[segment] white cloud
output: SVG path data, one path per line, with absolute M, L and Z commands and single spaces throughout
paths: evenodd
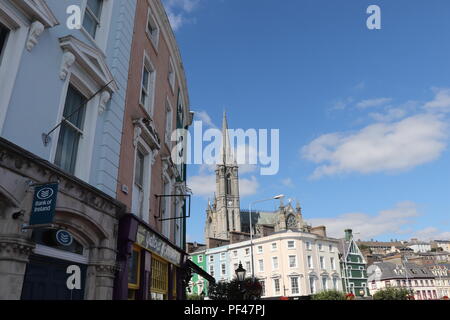
M 376 99 L 370 99 L 361 101 L 358 103 L 356 105 L 357 108 L 364 109 L 372 107 L 375 107 L 384 105 L 392 101 L 392 99 L 390 98 L 378 98 Z
M 434 88 L 433 90 L 435 93 L 435 99 L 425 104 L 425 108 L 429 110 L 434 110 L 448 112 L 446 111 L 450 111 L 450 89 L 438 89 Z
M 295 186 L 291 178 L 287 178 L 282 180 L 282 184 L 287 187 L 292 188 Z
M 376 215 L 372 215 L 365 213 L 346 213 L 334 218 L 322 218 L 308 219 L 308 222 L 314 226 L 318 226 L 322 225 L 326 226 L 328 235 L 333 237 L 342 238 L 344 234 L 345 229 L 352 229 L 355 234 L 355 238 L 368 239 L 387 234 L 394 234 L 403 235 L 408 231 L 407 227 L 415 222 L 415 218 L 419 216 L 419 212 L 417 206 L 414 202 L 401 202 L 391 209 L 381 211 Z
M 216 179 L 215 175 L 199 174 L 201 175 L 190 177 L 187 182 L 188 186 L 193 192 L 194 196 L 212 197 L 216 189 Z M 256 194 L 258 190 L 259 186 L 259 182 L 255 176 L 251 176 L 250 178 L 239 178 L 239 189 L 241 198 L 252 195 Z
M 389 108 L 385 113 L 379 112 L 374 113 L 370 113 L 369 116 L 376 121 L 381 122 L 389 122 L 395 120 L 401 119 L 407 115 L 407 110 L 406 110 L 402 108 Z
M 209 115 L 206 111 L 198 111 L 200 112 L 195 112 L 195 116 L 207 126 L 213 128 L 217 128 L 217 127 L 214 123 Z
M 356 172 L 365 174 L 377 172 L 396 172 L 410 169 L 416 166 L 433 161 L 439 157 L 446 147 L 446 141 L 448 134 L 445 120 L 436 115 L 426 114 L 418 114 L 393 123 L 375 123 L 353 133 L 336 133 L 326 134 L 321 136 L 302 148 L 301 152 L 302 157 L 319 165 L 311 177 L 316 178 L 328 175 L 333 175 L 343 173 Z
M 186 16 L 190 14 L 198 7 L 200 0 L 163 0 L 170 23 L 174 31 L 179 30 L 185 23 L 193 21 L 189 18 Z
M 450 232 L 448 231 L 441 231 L 438 229 L 434 227 L 428 227 L 415 232 L 413 237 L 424 241 L 435 240 L 446 240 L 450 239 Z
M 213 195 L 215 191 L 215 184 L 216 180 L 214 175 L 201 175 L 197 176 L 189 177 L 187 183 L 188 187 L 193 191 L 194 196 L 204 196 L 208 197 Z
M 258 190 L 259 186 L 259 184 L 255 176 L 253 176 L 249 178 L 251 179 L 244 179 L 240 178 L 239 180 L 240 198 L 256 194 Z

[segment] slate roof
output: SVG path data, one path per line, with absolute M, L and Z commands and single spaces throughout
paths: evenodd
M 380 268 L 382 272 L 380 280 L 397 279 L 414 279 L 433 278 L 434 280 L 434 275 L 428 268 L 424 266 L 420 266 L 412 263 L 397 264 L 389 262 L 376 262 L 373 264 Z M 403 269 L 403 274 L 399 273 L 399 274 L 395 273 L 395 269 Z

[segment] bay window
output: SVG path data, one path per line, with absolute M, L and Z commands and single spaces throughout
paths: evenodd
M 77 90 L 73 86 L 69 85 L 64 108 L 62 122 L 60 129 L 58 142 L 55 159 L 54 163 L 62 169 L 71 174 L 75 174 L 75 169 L 78 153 L 79 144 L 80 140 L 83 136 L 83 131 L 87 99 Z

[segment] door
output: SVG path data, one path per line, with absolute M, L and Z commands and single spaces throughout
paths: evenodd
M 38 255 L 31 255 L 27 267 L 22 290 L 21 300 L 84 300 L 86 273 L 87 266 L 82 264 L 72 262 Z M 81 285 L 80 289 L 69 290 L 67 286 L 67 279 L 74 274 L 66 272 L 70 266 L 79 266 L 80 272 L 80 280 Z

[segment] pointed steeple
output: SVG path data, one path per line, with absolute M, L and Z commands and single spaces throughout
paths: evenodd
M 222 144 L 221 159 L 221 163 L 219 164 L 228 165 L 233 165 L 235 162 L 231 149 L 230 139 L 229 135 L 227 119 L 225 110 L 223 114 L 222 133 Z

